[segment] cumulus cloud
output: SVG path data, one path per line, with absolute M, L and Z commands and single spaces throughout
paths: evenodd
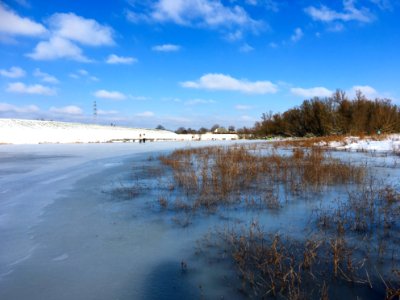
M 322 6 L 318 8 L 313 6 L 307 7 L 304 11 L 309 15 L 310 15 L 313 20 L 325 22 L 342 21 L 346 22 L 351 21 L 356 21 L 364 23 L 368 23 L 373 21 L 374 17 L 367 8 L 361 8 L 359 9 L 355 7 L 355 0 L 344 0 L 343 3 L 344 9 L 342 12 L 338 12 L 331 9 L 326 6 Z
M 232 77 L 228 75 L 211 73 L 202 76 L 199 80 L 195 81 L 190 81 L 182 82 L 181 85 L 186 88 L 190 88 L 212 90 L 239 91 L 238 92 L 253 94 L 262 94 L 275 93 L 279 90 L 277 86 L 269 81 L 257 81 L 253 82 L 243 79 L 237 79 Z
M 62 58 L 83 62 L 89 62 L 90 60 L 82 54 L 82 49 L 80 48 L 70 41 L 66 39 L 57 36 L 53 36 L 49 41 L 43 41 L 37 44 L 35 48 L 32 53 L 27 54 L 27 56 L 35 60 L 54 60 Z
M 114 44 L 113 35 L 113 31 L 111 27 L 99 24 L 96 20 L 83 18 L 72 13 L 56 13 L 50 17 L 49 22 L 52 34 L 59 37 L 85 45 L 93 46 L 112 45 Z
M 148 111 L 144 111 L 146 112 L 143 112 L 135 114 L 135 116 L 140 117 L 146 117 L 144 118 L 149 117 L 153 117 L 155 115 L 154 112 Z
M 87 70 L 83 69 L 80 69 L 75 72 L 77 73 L 70 73 L 69 76 L 70 77 L 74 79 L 79 79 L 83 78 L 87 79 L 91 81 L 99 81 L 99 80 L 96 76 L 92 76 Z
M 20 78 L 25 76 L 26 74 L 26 73 L 22 68 L 13 66 L 9 70 L 1 69 L 0 70 L 0 75 L 6 77 L 15 79 L 16 78 Z
M 301 28 L 296 28 L 292 36 L 291 37 L 291 41 L 295 43 L 299 41 L 303 38 L 304 34 Z
M 70 106 L 58 107 L 51 107 L 49 110 L 49 112 L 56 114 L 71 115 L 81 115 L 83 114 L 83 110 L 80 107 L 72 105 L 68 105 Z
M 164 52 L 176 52 L 180 50 L 182 48 L 178 45 L 170 44 L 164 44 L 162 45 L 157 45 L 153 47 L 152 48 L 153 51 Z
M 35 105 L 19 106 L 14 105 L 7 103 L 0 103 L 0 113 L 7 113 L 9 112 L 21 114 L 19 113 L 34 113 L 39 112 L 40 109 Z
M 39 78 L 44 82 L 55 84 L 59 83 L 59 80 L 55 77 L 47 73 L 43 72 L 38 68 L 36 68 L 33 74 L 34 76 Z
M 332 95 L 333 93 L 334 92 L 324 87 L 314 87 L 312 88 L 307 88 L 309 89 L 303 88 L 292 88 L 290 89 L 291 93 L 297 96 L 304 97 L 304 98 L 323 97 L 328 97 Z
M 99 90 L 94 93 L 95 98 L 96 97 L 99 98 L 115 100 L 123 100 L 127 98 L 126 95 L 120 92 L 116 91 Z
M 112 55 L 109 55 L 106 61 L 107 64 L 129 64 L 136 63 L 137 61 L 137 59 L 133 57 L 128 57 L 118 56 L 114 54 L 110 54 Z
M 6 90 L 7 92 L 23 94 L 40 95 L 51 96 L 56 95 L 56 90 L 52 88 L 48 87 L 38 84 L 31 85 L 27 85 L 21 82 L 18 82 L 14 83 L 10 83 L 7 88 Z
M 127 14 L 128 21 L 136 22 L 148 21 L 161 23 L 170 22 L 183 26 L 202 27 L 215 29 L 220 28 L 238 28 L 256 30 L 263 26 L 263 23 L 250 17 L 244 9 L 240 5 L 228 6 L 224 5 L 220 0 L 170 0 L 157 0 L 146 13 L 138 13 L 130 10 Z
M 45 27 L 41 24 L 24 17 L 20 16 L 0 2 L 0 34 L 3 34 L 11 36 L 19 35 L 20 36 L 39 36 L 45 34 L 47 31 Z
M 36 60 L 45 60 L 68 59 L 83 62 L 89 62 L 92 61 L 84 55 L 82 50 L 77 44 L 88 46 L 108 46 L 114 44 L 113 35 L 113 31 L 111 27 L 99 24 L 98 22 L 92 19 L 88 19 L 78 16 L 73 13 L 56 13 L 50 17 L 48 21 L 50 29 L 50 36 L 49 40 L 38 43 L 32 53 L 26 55 Z
M 354 97 L 355 96 L 357 91 L 361 92 L 362 94 L 368 98 L 374 98 L 379 97 L 379 95 L 378 91 L 374 88 L 370 86 L 366 85 L 355 85 L 357 86 L 353 86 L 348 93 L 349 93 L 350 97 Z

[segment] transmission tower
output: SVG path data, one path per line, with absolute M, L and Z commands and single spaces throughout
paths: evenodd
M 94 123 L 97 123 L 97 104 L 95 100 L 93 103 L 93 117 Z

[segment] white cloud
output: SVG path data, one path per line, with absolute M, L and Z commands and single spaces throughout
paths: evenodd
M 359 91 L 365 96 L 368 98 L 374 98 L 379 97 L 379 94 L 377 90 L 370 86 L 366 85 L 355 85 L 357 86 L 353 86 L 349 92 L 348 92 L 351 98 L 355 96 L 357 91 Z
M 254 48 L 246 43 L 242 45 L 239 49 L 240 52 L 244 53 L 248 53 L 254 50 Z
M 278 87 L 274 84 L 269 81 L 259 81 L 251 82 L 247 80 L 243 79 L 239 80 L 228 75 L 211 73 L 202 76 L 199 80 L 195 81 L 190 81 L 182 82 L 181 84 L 183 87 L 201 89 L 214 90 L 237 91 L 250 94 L 262 94 L 275 93 L 278 91 Z
M 26 74 L 26 73 L 22 68 L 13 66 L 9 70 L 1 69 L 0 71 L 0 75 L 5 77 L 12 78 L 20 78 L 25 76 Z
M 140 117 L 153 117 L 155 114 L 153 112 L 149 111 L 144 111 L 146 112 L 143 112 L 135 114 L 135 116 Z
M 239 105 L 235 105 L 235 109 L 238 110 L 243 110 L 241 111 L 245 110 L 249 110 L 253 108 L 252 107 L 248 105 L 244 105 L 238 104 Z
M 278 12 L 279 10 L 279 4 L 277 1 L 273 0 L 245 0 L 245 3 L 249 5 L 257 6 L 262 6 L 274 12 Z
M 6 91 L 8 92 L 24 94 L 41 95 L 51 96 L 56 95 L 56 91 L 52 88 L 44 86 L 39 84 L 29 85 L 25 85 L 25 84 L 21 82 L 17 82 L 15 83 L 10 83 L 7 88 Z
M 118 56 L 114 54 L 110 54 L 112 55 L 109 55 L 106 61 L 106 63 L 111 64 L 129 64 L 136 63 L 138 60 L 136 58 L 132 57 L 128 57 Z
M 335 11 L 325 6 L 322 6 L 319 8 L 312 6 L 306 8 L 305 11 L 314 20 L 325 22 L 340 21 L 348 22 L 349 21 L 356 21 L 366 23 L 374 21 L 374 17 L 367 8 L 363 8 L 359 9 L 355 7 L 355 0 L 343 0 L 344 12 L 339 12 Z
M 72 42 L 66 39 L 57 36 L 53 36 L 49 41 L 43 41 L 37 44 L 35 48 L 32 53 L 27 54 L 27 56 L 35 60 L 54 60 L 62 58 L 84 62 L 90 62 L 90 60 L 82 54 L 82 50 Z
M 115 110 L 99 110 L 101 109 L 97 110 L 97 114 L 102 116 L 113 115 L 118 114 L 119 112 Z
M 241 30 L 235 30 L 237 31 L 230 32 L 225 36 L 227 37 L 225 37 L 228 41 L 233 42 L 240 40 L 243 38 L 243 31 Z
M 39 78 L 44 82 L 55 84 L 59 83 L 59 80 L 55 77 L 47 73 L 43 72 L 38 68 L 36 68 L 33 74 L 34 74 L 34 76 Z
M 45 27 L 41 24 L 24 17 L 21 17 L 7 7 L 0 1 L 0 33 L 7 35 L 11 35 L 34 36 L 39 36 L 45 34 L 47 31 Z
M 87 70 L 83 69 L 80 69 L 75 72 L 77 73 L 71 73 L 70 72 L 69 77 L 75 79 L 85 78 L 91 81 L 98 81 L 100 80 L 96 77 L 91 75 L 90 74 Z
M 114 45 L 113 35 L 113 31 L 111 27 L 102 25 L 92 19 L 87 19 L 76 15 L 72 13 L 56 13 L 50 17 L 48 21 L 50 28 L 50 36 L 49 40 L 38 43 L 32 53 L 26 55 L 36 60 L 45 60 L 68 59 L 83 62 L 89 62 L 92 61 L 84 55 L 82 49 L 75 43 L 77 43 L 87 46 L 93 46 Z
M 214 100 L 200 99 L 192 99 L 187 101 L 183 104 L 187 106 L 192 106 L 202 104 L 212 104 L 216 102 Z
M 291 41 L 295 43 L 299 41 L 303 38 L 304 34 L 301 28 L 296 28 L 292 36 L 291 37 Z
M 396 3 L 397 2 L 393 1 L 393 4 L 391 0 L 370 0 L 373 4 L 377 5 L 380 9 L 385 10 L 391 10 L 393 9 L 393 5 L 396 5 Z
M 122 100 L 126 99 L 126 95 L 123 94 L 123 93 L 116 91 L 99 90 L 94 93 L 95 98 L 96 97 L 99 98 L 115 100 Z
M 164 44 L 162 45 L 157 45 L 153 47 L 152 48 L 153 51 L 164 52 L 176 52 L 180 50 L 182 48 L 178 45 L 170 44 Z
M 292 88 L 290 89 L 291 93 L 297 96 L 304 97 L 304 98 L 323 97 L 328 97 L 332 96 L 333 93 L 334 92 L 324 87 L 315 87 L 313 88 L 307 88 L 309 89 L 301 88 Z
M 59 107 L 51 107 L 49 110 L 49 112 L 57 114 L 70 115 L 81 115 L 83 114 L 83 110 L 79 107 L 78 106 L 70 105 L 71 106 Z
M 219 0 L 158 0 L 153 4 L 148 12 L 143 14 L 130 11 L 127 15 L 128 20 L 134 22 L 149 21 L 165 23 L 163 22 L 170 22 L 184 26 L 204 27 L 213 29 L 220 28 L 247 28 L 255 31 L 262 27 L 262 22 L 252 19 L 242 7 L 235 5 L 232 7 L 226 6 Z
M 146 101 L 151 99 L 150 97 L 142 96 L 134 96 L 130 95 L 129 98 L 133 100 L 140 101 Z
M 5 103 L 0 103 L 0 113 L 10 112 L 17 113 L 34 113 L 39 112 L 40 109 L 35 105 L 20 106 L 16 106 L 11 104 Z
M 96 20 L 83 18 L 72 13 L 58 13 L 50 16 L 49 22 L 53 35 L 66 39 L 80 43 L 84 45 L 94 46 L 109 45 L 114 45 L 113 35 L 113 31 L 111 27 L 99 24 Z

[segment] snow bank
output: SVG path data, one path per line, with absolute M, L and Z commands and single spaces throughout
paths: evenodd
M 328 147 L 334 148 L 340 150 L 365 151 L 390 151 L 400 153 L 400 134 L 392 134 L 378 140 L 378 139 L 369 138 L 361 139 L 358 137 L 347 137 L 344 141 L 338 142 L 330 142 Z
M 85 124 L 50 121 L 27 120 L 11 119 L 0 119 L 0 144 L 29 144 L 52 143 L 100 143 L 111 142 L 138 141 L 142 138 L 153 141 L 183 141 L 216 140 L 235 140 L 239 138 L 237 134 L 228 134 L 180 135 L 170 131 L 164 130 L 133 128 Z

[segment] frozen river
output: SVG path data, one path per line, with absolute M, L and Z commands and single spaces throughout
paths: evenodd
M 281 210 L 239 210 L 235 208 L 220 208 L 217 213 L 192 215 L 189 226 L 182 226 L 173 220 L 180 217 L 175 212 L 161 209 L 158 200 L 163 194 L 162 183 L 157 173 L 158 155 L 168 153 L 175 149 L 210 145 L 231 144 L 235 142 L 162 142 L 156 143 L 41 145 L 1 145 L 0 150 L 0 299 L 169 299 L 236 299 L 243 299 L 244 295 L 237 292 L 238 280 L 235 272 L 224 272 L 224 266 L 208 257 L 197 256 L 199 241 L 214 231 L 216 226 L 229 227 L 238 220 L 243 224 L 258 218 L 272 233 L 283 230 L 294 235 L 304 236 L 304 225 L 308 222 L 310 214 L 319 203 L 315 200 L 287 202 Z M 398 157 L 382 155 L 373 156 L 360 153 L 335 152 L 331 155 L 350 160 L 357 164 L 368 164 L 380 178 L 397 186 L 399 176 Z M 138 189 L 124 189 L 133 185 Z
M 181 280 L 180 263 L 185 257 L 185 249 L 192 253 L 191 241 L 199 237 L 185 229 L 169 230 L 173 224 L 147 212 L 142 205 L 147 201 L 113 201 L 113 195 L 108 192 L 111 185 L 117 185 L 128 177 L 132 170 L 146 163 L 151 155 L 181 147 L 189 147 L 190 143 L 173 143 L 41 145 L 20 146 L 4 145 L 0 147 L 0 299 L 143 299 L 174 298 L 178 295 L 188 299 L 198 293 L 198 287 L 192 289 Z

